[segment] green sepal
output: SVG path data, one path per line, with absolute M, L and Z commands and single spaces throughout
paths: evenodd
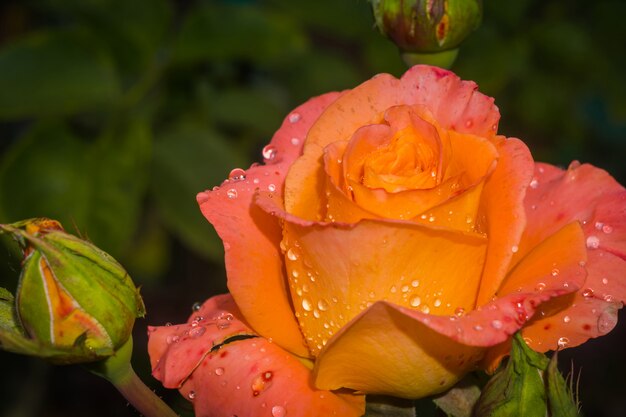
M 558 369 L 557 364 L 557 360 L 558 352 L 555 352 L 551 358 L 547 367 L 545 374 L 548 402 L 549 413 L 550 417 L 575 417 L 579 416 L 579 410 L 577 402 L 571 386 L 561 374 Z
M 547 412 L 547 405 L 546 390 L 542 375 L 548 364 L 548 360 L 545 356 L 530 349 L 518 333 L 513 337 L 510 357 L 507 364 L 496 372 L 484 388 L 475 409 L 475 417 L 503 417 L 508 416 L 545 417 Z

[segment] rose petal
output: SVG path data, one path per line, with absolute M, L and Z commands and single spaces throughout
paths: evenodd
M 532 176 L 533 160 L 527 147 L 522 141 L 513 138 L 505 139 L 500 137 L 493 139 L 499 154 L 498 165 L 493 173 L 486 182 L 482 197 L 481 212 L 484 216 L 486 222 L 483 226 L 489 237 L 489 244 L 488 255 L 478 296 L 477 306 L 483 305 L 491 299 L 505 277 L 510 265 L 513 254 L 519 249 L 520 241 L 526 222 L 523 203 L 527 188 Z
M 155 327 L 149 329 L 149 349 L 154 376 L 170 388 L 180 388 L 181 393 L 193 403 L 196 416 L 219 417 L 226 415 L 262 415 L 317 416 L 319 411 L 326 415 L 349 416 L 361 416 L 364 409 L 364 397 L 347 393 L 340 395 L 312 387 L 310 370 L 299 360 L 268 340 L 256 337 L 242 340 L 227 341 L 234 336 L 242 335 L 253 336 L 251 329 L 243 322 L 240 313 L 230 295 L 212 297 L 191 317 L 186 325 Z
M 280 226 L 275 219 L 251 204 L 254 191 L 260 189 L 282 194 L 284 178 L 291 162 L 300 154 L 306 133 L 322 111 L 338 97 L 338 93 L 330 93 L 311 100 L 296 109 L 287 117 L 269 145 L 264 149 L 267 165 L 250 167 L 245 173 L 245 179 L 225 181 L 220 188 L 198 194 L 197 198 L 204 216 L 213 224 L 224 243 L 226 268 L 228 276 L 228 287 L 244 316 L 258 333 L 273 340 L 290 351 L 303 356 L 308 355 L 290 305 L 279 246 L 282 235 Z
M 162 382 L 166 388 L 178 388 L 191 374 L 213 347 L 219 345 L 229 338 L 239 335 L 254 335 L 253 331 L 242 321 L 241 315 L 230 295 L 226 294 L 213 297 L 205 302 L 199 311 L 193 314 L 186 324 L 170 326 L 149 327 L 148 332 L 149 336 L 148 349 L 154 377 Z
M 329 107 L 309 131 L 303 157 L 299 158 L 292 166 L 285 184 L 285 207 L 288 212 L 305 219 L 320 220 L 326 203 L 316 198 L 325 183 L 321 168 L 323 149 L 332 142 L 348 140 L 359 127 L 381 122 L 384 111 L 391 107 L 401 105 L 420 105 L 427 108 L 442 128 L 489 138 L 495 135 L 499 113 L 491 98 L 478 93 L 476 83 L 461 80 L 451 72 L 434 67 L 424 66 L 415 66 L 406 72 L 403 77 L 399 80 L 387 74 L 381 74 L 345 93 Z
M 287 266 L 296 315 L 312 352 L 317 353 L 330 337 L 353 317 L 377 300 L 388 300 L 398 304 L 444 315 L 453 313 L 456 308 L 473 309 L 485 255 L 486 240 L 483 236 L 423 226 L 419 224 L 389 220 L 384 221 L 364 220 L 356 224 L 307 222 L 283 212 L 275 202 L 276 197 L 260 194 L 256 202 L 267 211 L 283 218 Z
M 195 415 L 199 417 L 246 416 L 269 416 L 310 417 L 324 416 L 353 417 L 361 416 L 364 412 L 365 401 L 363 395 L 344 394 L 340 395 L 324 390 L 319 390 L 312 386 L 311 371 L 297 359 L 266 339 L 259 338 L 232 342 L 207 355 L 182 388 L 181 393 L 193 402 Z
M 569 222 L 577 220 L 583 224 L 589 250 L 605 250 L 626 260 L 626 190 L 605 171 L 587 164 L 581 165 L 574 163 L 565 171 L 546 164 L 537 164 L 534 178 L 528 191 L 525 203 L 528 221 L 520 246 L 520 253 L 532 248 L 534 244 Z
M 461 376 L 474 367 L 487 351 L 476 347 L 492 347 L 500 353 L 501 344 L 528 322 L 548 300 L 566 300 L 581 287 L 585 277 L 585 269 L 579 262 L 584 253 L 581 230 L 577 224 L 572 224 L 550 238 L 523 260 L 509 278 L 503 290 L 510 292 L 476 310 L 464 315 L 462 311 L 448 317 L 436 316 L 386 302 L 380 302 L 375 304 L 337 332 L 320 353 L 316 363 L 317 386 L 329 389 L 348 387 L 368 392 L 386 393 L 413 398 L 444 390 L 455 383 Z M 544 289 L 537 292 L 531 284 L 546 282 Z M 562 272 L 553 276 L 555 262 Z

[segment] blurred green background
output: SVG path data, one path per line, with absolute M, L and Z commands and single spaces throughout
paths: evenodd
M 191 408 L 174 392 L 163 390 L 150 376 L 145 347 L 145 325 L 186 320 L 193 303 L 225 290 L 221 243 L 196 206 L 195 193 L 219 184 L 235 166 L 244 168 L 261 159 L 259 153 L 290 109 L 309 98 L 329 91 L 350 88 L 383 71 L 399 76 L 406 70 L 394 46 L 375 31 L 369 4 L 364 0 L 175 1 L 171 0 L 6 0 L 0 3 L 0 223 L 36 216 L 54 217 L 115 256 L 129 271 L 144 295 L 149 316 L 135 325 L 135 365 L 140 375 L 183 414 Z M 626 1 L 518 0 L 512 2 L 486 1 L 483 25 L 463 44 L 454 69 L 462 78 L 476 80 L 484 93 L 495 97 L 502 114 L 500 133 L 525 139 L 537 159 L 565 166 L 574 158 L 607 168 L 622 183 L 626 182 L 626 88 L 625 79 Z M 0 351 L 0 416 L 137 416 L 111 386 L 75 366 L 58 368 Z M 582 371 L 579 392 L 587 416 L 626 416 L 626 366 L 623 356 L 626 328 L 622 322 L 612 334 L 560 355 L 566 370 L 572 360 L 577 373 Z M 15 249 L 4 245 L 0 249 L 0 286 L 14 290 L 21 258 Z

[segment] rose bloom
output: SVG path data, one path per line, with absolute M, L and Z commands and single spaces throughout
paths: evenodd
M 364 392 L 415 399 L 445 391 L 471 370 L 493 370 L 510 347 L 511 334 L 520 331 L 531 348 L 542 351 L 572 347 L 612 330 L 626 293 L 626 191 L 604 170 L 574 162 L 567 170 L 535 162 L 523 141 L 497 135 L 499 112 L 492 99 L 476 91 L 477 86 L 437 67 L 415 66 L 398 79 L 383 73 L 349 91 L 315 97 L 290 113 L 263 152 L 264 164 L 235 170 L 221 186 L 197 195 L 201 210 L 223 239 L 230 294 L 211 298 L 182 325 L 150 328 L 149 348 L 154 374 L 166 387 L 177 388 L 193 402 L 197 416 L 358 416 L 364 414 Z

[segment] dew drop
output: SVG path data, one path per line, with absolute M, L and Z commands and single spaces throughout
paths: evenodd
M 515 246 L 512 246 L 511 251 L 513 253 L 517 253 L 519 251 L 519 247 L 517 245 L 513 245 Z
M 604 223 L 600 222 L 595 222 L 594 226 L 596 230 L 602 230 L 603 226 L 604 228 Z
M 464 308 L 460 307 L 457 307 L 454 312 L 454 314 L 458 317 L 459 317 L 463 316 L 465 312 Z
M 569 339 L 566 337 L 560 337 L 557 342 L 558 347 L 561 349 L 566 348 L 569 343 Z
M 305 311 L 312 311 L 313 308 L 311 302 L 307 298 L 303 298 L 302 301 L 302 306 Z
M 613 329 L 617 323 L 617 315 L 613 313 L 613 314 L 609 311 L 603 311 L 598 318 L 597 324 L 599 333 L 603 335 L 607 333 Z
M 296 270 L 293 270 L 291 273 L 294 278 L 298 278 L 299 274 L 300 273 Z
M 220 367 L 218 368 L 216 368 L 214 372 L 215 372 L 215 375 L 220 376 L 222 376 L 223 375 L 225 371 L 224 372 L 224 368 Z
M 177 335 L 170 335 L 166 337 L 166 342 L 168 345 L 173 343 L 177 343 L 180 339 L 181 338 Z
M 395 285 L 392 285 L 390 289 L 391 294 L 392 293 L 396 293 L 397 291 L 397 289 Z
M 320 314 L 319 310 L 315 309 L 314 308 L 313 315 L 316 318 L 320 318 Z
M 551 271 L 551 275 L 554 277 L 557 277 L 558 276 L 560 271 L 558 270 L 560 269 L 555 268 Z
M 532 189 L 536 189 L 537 188 L 539 184 L 537 179 L 532 179 L 532 180 L 529 185 Z
M 190 390 L 192 391 L 189 391 L 188 395 L 187 395 L 190 400 L 191 400 L 195 399 L 196 395 L 195 391 L 194 390 Z
M 411 284 L 414 288 L 417 288 L 418 287 L 420 283 L 419 280 L 413 280 Z
M 278 405 L 273 407 L 271 412 L 273 417 L 283 417 L 286 415 L 286 411 L 284 407 Z
M 408 285 L 404 285 L 401 290 L 402 290 L 403 293 L 407 293 L 409 291 L 409 287 Z
M 272 145 L 266 145 L 262 150 L 262 155 L 264 159 L 269 161 L 273 160 L 276 156 L 277 152 L 276 148 Z
M 433 302 L 434 307 L 440 307 L 442 303 L 440 299 L 435 299 L 434 304 Z
M 586 244 L 587 248 L 593 249 L 597 249 L 599 247 L 600 241 L 598 237 L 596 236 L 588 236 L 586 240 Z
M 571 320 L 570 316 L 567 316 L 567 315 L 563 317 L 563 322 L 565 323 L 569 323 Z
M 276 189 L 276 188 L 275 184 L 270 184 L 268 185 L 268 189 L 270 192 L 274 192 Z
M 546 289 L 546 284 L 542 282 L 541 282 L 537 284 L 535 288 L 536 291 L 540 292 Z
M 327 301 L 323 299 L 320 299 L 317 305 L 320 311 L 324 311 L 328 310 L 329 305 Z
M 483 329 L 483 327 L 482 326 L 477 324 L 478 325 L 475 325 L 473 326 L 474 330 L 478 331 L 482 331 Z
M 604 225 L 602 229 L 603 233 L 608 234 L 612 233 L 613 231 L 613 227 L 609 225 Z
M 585 288 L 582 293 L 583 297 L 588 298 L 589 298 L 593 297 L 594 293 L 593 289 L 589 288 Z
M 298 122 L 301 118 L 301 115 L 298 113 L 295 112 L 289 115 L 289 121 L 290 123 L 294 123 Z
M 608 279 L 606 278 L 602 278 L 602 282 L 605 286 L 606 285 L 608 284 Z
M 240 181 L 245 179 L 246 178 L 246 174 L 244 170 L 240 168 L 234 168 L 229 174 L 229 180 L 234 181 Z
M 202 305 L 203 304 L 199 302 L 195 302 L 192 306 L 192 311 L 196 312 L 199 311 Z
M 501 329 L 503 325 L 501 321 L 499 320 L 494 320 L 491 322 L 491 326 L 495 329 Z
M 205 333 L 206 329 L 205 327 L 193 327 L 189 332 L 190 337 L 195 338 L 197 338 L 201 336 Z
M 421 303 L 421 298 L 417 296 L 413 296 L 410 301 L 410 305 L 413 307 L 418 307 Z
M 227 196 L 229 199 L 233 199 L 237 198 L 238 194 L 237 190 L 233 188 L 227 191 Z
M 260 182 L 259 178 L 254 178 L 253 181 L 254 184 L 259 184 Z
M 297 260 L 297 256 L 294 251 L 290 248 L 287 252 L 287 258 L 292 261 L 296 261 Z
M 428 314 L 430 312 L 430 308 L 426 305 L 424 305 L 421 308 L 421 310 L 424 314 Z
M 291 140 L 291 144 L 295 146 L 299 145 L 300 141 L 300 139 L 296 137 L 292 137 Z

